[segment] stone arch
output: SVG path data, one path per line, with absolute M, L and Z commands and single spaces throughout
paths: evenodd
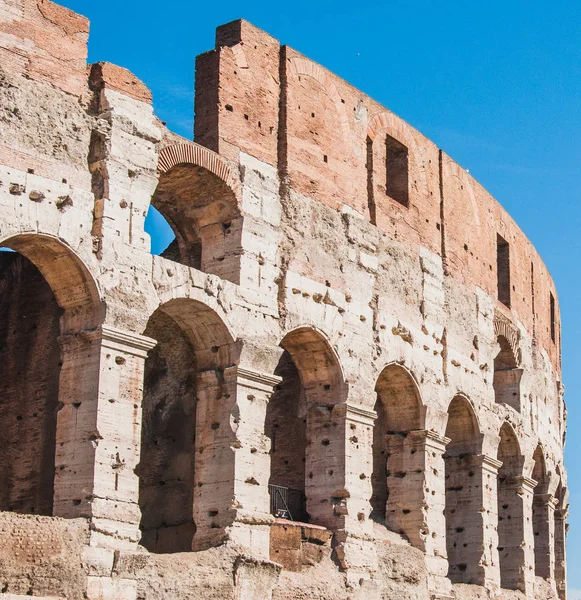
M 498 471 L 497 484 L 498 530 L 498 545 L 501 588 L 526 591 L 525 571 L 526 555 L 525 549 L 526 545 L 525 527 L 526 523 L 526 504 L 523 493 L 523 475 L 524 459 L 516 432 L 510 423 L 504 422 L 500 429 L 500 441 L 497 454 L 497 458 L 502 464 Z
M 542 443 L 540 441 L 535 448 L 533 455 L 533 466 L 531 474 L 532 479 L 536 482 L 535 493 L 542 493 L 548 493 L 549 489 L 549 482 L 547 464 L 546 454 Z
M 163 174 L 168 172 L 174 167 L 180 165 L 192 165 L 200 167 L 215 175 L 225 183 L 228 187 L 232 189 L 238 202 L 241 203 L 240 181 L 226 160 L 218 154 L 204 147 L 194 143 L 185 143 L 167 146 L 160 151 L 158 165 L 158 173 Z
M 482 486 L 481 467 L 479 463 L 482 438 L 476 414 L 469 400 L 464 395 L 456 395 L 449 404 L 446 437 L 450 440 L 446 448 L 445 465 L 446 494 L 445 498 L 446 542 L 449 565 L 448 575 L 453 583 L 466 583 L 481 584 L 482 577 L 480 561 L 482 553 L 483 525 L 480 509 L 482 505 Z
M 339 487 L 336 481 L 342 477 L 341 465 L 344 458 L 337 428 L 332 429 L 331 425 L 337 417 L 336 409 L 345 403 L 347 390 L 341 365 L 336 353 L 323 333 L 310 326 L 301 326 L 287 333 L 279 344 L 284 349 L 274 375 L 281 378 L 270 400 L 266 413 L 265 432 L 271 443 L 270 455 L 271 459 L 270 487 L 271 503 L 279 515 L 301 521 L 311 520 L 322 525 L 329 525 L 330 490 Z M 281 505 L 284 494 L 289 506 Z M 329 457 L 328 464 L 322 455 Z
M 344 140 L 346 144 L 351 145 L 351 131 L 348 120 L 341 97 L 329 73 L 317 63 L 302 57 L 293 57 L 290 61 L 290 72 L 297 76 L 302 75 L 311 77 L 321 85 L 333 103 L 336 109 L 340 119 Z
M 229 434 L 230 404 L 239 354 L 239 346 L 221 317 L 205 303 L 189 298 L 176 298 L 162 304 L 152 313 L 144 333 L 158 342 L 147 358 L 145 367 L 141 438 L 141 457 L 137 471 L 139 478 L 139 504 L 141 511 L 142 544 L 152 552 L 179 552 L 207 546 L 221 532 L 220 519 L 226 519 L 226 515 L 210 515 L 217 494 L 223 493 L 230 498 L 234 477 L 234 458 L 229 443 L 223 448 L 216 439 Z M 212 452 L 202 452 L 205 447 L 212 447 Z
M 327 393 L 333 389 L 337 394 L 333 403 L 345 402 L 345 379 L 343 369 L 338 356 L 327 337 L 322 331 L 311 325 L 306 325 L 298 327 L 287 333 L 281 341 L 279 345 L 291 355 L 299 370 L 303 384 L 313 391 L 322 388 L 325 398 L 331 395 Z
M 545 450 L 540 442 L 533 453 L 533 464 L 532 477 L 536 484 L 533 497 L 533 512 L 532 516 L 534 543 L 535 567 L 535 576 L 549 580 L 553 579 L 554 569 L 554 519 L 555 501 L 554 497 L 550 492 L 550 480 Z
M 510 320 L 500 313 L 496 312 L 494 318 L 494 333 L 497 339 L 500 337 L 504 338 L 505 342 L 510 348 L 513 358 L 515 368 L 519 366 L 521 358 L 521 354 L 519 346 L 520 340 L 520 333 L 516 327 L 512 324 Z
M 377 417 L 373 432 L 373 463 L 371 504 L 372 508 L 372 518 L 385 523 L 388 528 L 398 532 L 403 530 L 400 515 L 402 502 L 407 494 L 405 488 L 409 488 L 409 481 L 403 479 L 402 474 L 407 472 L 406 460 L 410 450 L 406 448 L 406 440 L 411 432 L 422 429 L 424 421 L 424 407 L 416 381 L 409 370 L 403 364 L 391 363 L 380 372 L 375 388 L 377 399 L 375 406 Z
M 40 272 L 50 287 L 58 304 L 64 310 L 64 318 L 61 328 L 62 333 L 79 329 L 94 329 L 102 323 L 104 316 L 104 309 L 97 283 L 80 257 L 62 241 L 52 236 L 34 233 L 25 233 L 10 236 L 0 240 L 0 246 L 15 251 L 27 258 Z
M 151 205 L 158 210 L 170 225 L 175 235 L 175 240 L 161 255 L 165 257 L 234 282 L 239 284 L 239 273 L 243 219 L 240 208 L 241 204 L 240 182 L 230 165 L 219 155 L 193 143 L 165 147 L 160 154 L 158 171 L 160 175 L 157 188 L 151 199 Z
M 448 444 L 447 449 L 447 454 L 455 453 L 456 455 L 469 453 L 473 454 L 477 453 L 481 450 L 482 442 L 482 436 L 477 414 L 472 404 L 464 394 L 458 393 L 454 397 L 448 406 L 448 417 L 445 436 L 451 440 Z
M 392 137 L 410 149 L 416 144 L 410 132 L 408 125 L 403 120 L 392 113 L 387 111 L 383 111 L 374 115 L 369 122 L 367 130 L 367 138 L 373 142 L 380 132 L 384 131 Z
M 0 510 L 51 516 L 55 512 L 57 484 L 55 480 L 55 466 L 62 463 L 58 451 L 72 436 L 69 418 L 63 417 L 65 399 L 75 394 L 79 404 L 84 398 L 74 371 L 78 370 L 78 362 L 71 366 L 72 359 L 61 350 L 61 335 L 89 334 L 101 324 L 104 311 L 96 283 L 79 257 L 60 240 L 46 235 L 21 234 L 1 239 L 0 246 L 14 251 L 0 253 L 0 399 L 0 420 L 2 424 L 3 460 L 0 466 Z M 66 489 L 71 494 L 79 491 Z
M 566 548 L 566 534 L 567 526 L 566 522 L 568 511 L 568 498 L 567 489 L 564 484 L 561 467 L 557 465 L 555 470 L 558 481 L 557 488 L 555 496 L 556 504 L 554 519 L 554 573 L 557 590 L 559 598 L 565 600 L 567 593 L 567 571 Z
M 493 386 L 496 403 L 506 404 L 519 412 L 521 411 L 521 404 L 520 383 L 524 369 L 518 368 L 519 361 L 516 353 L 514 344 L 503 334 L 499 334 L 497 339 L 500 349 L 494 359 L 494 367 Z

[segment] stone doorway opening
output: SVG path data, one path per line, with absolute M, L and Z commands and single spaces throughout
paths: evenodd
M 0 510 L 26 514 L 71 516 L 85 499 L 86 492 L 79 488 L 76 473 L 81 470 L 74 460 L 83 452 L 75 444 L 76 422 L 83 422 L 85 410 L 94 410 L 79 391 L 76 381 L 79 375 L 79 367 L 64 359 L 62 346 L 79 335 L 92 335 L 101 317 L 98 293 L 90 275 L 75 253 L 55 238 L 38 234 L 21 234 L 0 242 L 0 326 L 0 422 L 2 426 L 2 461 L 0 465 Z
M 269 486 L 271 497 L 271 511 L 276 511 L 275 516 L 284 516 L 296 521 L 309 522 L 328 527 L 335 521 L 331 502 L 338 490 L 343 488 L 343 444 L 340 438 L 340 428 L 332 425 L 335 418 L 333 408 L 344 402 L 346 391 L 341 368 L 334 352 L 328 342 L 321 333 L 310 327 L 302 327 L 287 334 L 280 345 L 284 350 L 275 371 L 276 375 L 282 378 L 271 398 L 266 412 L 265 432 L 271 443 L 271 468 Z
M 144 333 L 159 342 L 146 359 L 143 394 L 140 462 L 138 466 L 142 543 L 150 552 L 161 553 L 185 552 L 212 544 L 210 540 L 220 535 L 230 516 L 223 509 L 224 498 L 231 500 L 234 477 L 233 453 L 228 440 L 222 445 L 221 438 L 228 434 L 231 392 L 228 372 L 237 356 L 234 342 L 226 326 L 217 313 L 202 303 L 191 299 L 176 299 L 163 304 L 152 314 Z

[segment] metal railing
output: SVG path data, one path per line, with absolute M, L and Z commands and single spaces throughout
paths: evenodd
M 306 511 L 306 498 L 302 491 L 286 487 L 269 484 L 270 504 L 270 512 L 276 517 L 295 521 L 308 522 L 308 514 Z

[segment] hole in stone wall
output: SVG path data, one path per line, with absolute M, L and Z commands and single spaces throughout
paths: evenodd
M 151 236 L 151 250 L 152 254 L 157 255 L 179 262 L 179 249 L 177 245 L 176 237 L 171 227 L 167 221 L 159 211 L 154 206 L 150 206 L 145 222 L 145 231 Z
M 63 313 L 49 285 L 35 265 L 18 252 L 0 252 L 0 399 L 0 422 L 2 426 L 2 460 L 0 464 L 0 510 L 52 516 L 53 505 L 56 433 L 60 368 L 59 321 Z
M 225 373 L 239 356 L 227 327 L 215 312 L 202 303 L 187 299 L 176 299 L 163 304 L 151 316 L 144 334 L 156 340 L 158 344 L 149 354 L 145 364 L 140 462 L 136 469 L 139 480 L 139 504 L 141 511 L 142 545 L 152 552 L 160 553 L 181 552 L 209 547 L 221 539 L 227 516 L 224 503 L 230 508 L 234 476 L 231 440 L 226 439 L 227 451 L 218 450 L 226 434 L 220 426 L 234 415 L 227 405 L 230 394 Z M 201 373 L 205 375 L 202 389 L 197 385 Z M 217 518 L 208 518 L 209 511 L 219 511 Z
M 271 511 L 276 515 L 328 526 L 337 515 L 334 507 L 336 503 L 329 495 L 329 488 L 337 489 L 332 478 L 337 470 L 328 471 L 325 465 L 333 464 L 337 439 L 341 431 L 333 417 L 333 406 L 345 402 L 346 389 L 341 369 L 335 354 L 326 339 L 311 327 L 303 327 L 288 333 L 279 345 L 284 349 L 275 373 L 282 377 L 282 381 L 276 388 L 267 408 L 265 431 L 271 442 L 271 475 L 270 479 Z M 281 503 L 286 493 L 293 504 L 289 512 Z

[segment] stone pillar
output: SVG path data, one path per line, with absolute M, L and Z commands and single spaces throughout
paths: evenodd
M 253 551 L 256 555 L 267 558 L 269 550 L 269 525 L 274 521 L 269 512 L 268 484 L 270 469 L 270 443 L 264 432 L 266 408 L 274 386 L 280 382 L 280 378 L 241 367 L 233 366 L 222 371 L 214 370 L 199 373 L 197 388 L 196 435 L 194 488 L 194 519 L 196 527 L 193 543 L 193 550 L 204 549 L 230 540 Z
M 566 557 L 566 533 L 567 527 L 566 523 L 567 517 L 567 510 L 559 508 L 555 512 L 555 528 L 554 532 L 555 550 L 555 565 L 554 574 L 558 595 L 561 600 L 567 600 L 567 580 Z
M 500 575 L 502 588 L 519 590 L 526 594 L 531 594 L 534 589 L 534 558 L 532 529 L 530 518 L 532 511 L 532 501 L 535 481 L 526 477 L 518 477 L 508 481 L 499 482 L 498 491 L 498 522 Z
M 307 414 L 307 433 L 305 494 L 307 499 L 307 509 L 312 523 L 336 531 L 344 527 L 345 517 L 348 513 L 348 504 L 349 493 L 346 487 L 346 424 L 347 404 L 321 405 L 314 404 L 309 407 Z
M 448 567 L 446 548 L 446 525 L 444 516 L 445 504 L 445 465 L 443 456 L 449 439 L 427 430 L 411 431 L 405 438 L 391 436 L 388 447 L 390 455 L 388 464 L 389 472 L 388 484 L 389 496 L 386 513 L 386 523 L 389 528 L 406 536 L 412 545 L 425 553 L 428 572 L 428 581 L 430 592 L 447 595 L 452 591 L 450 581 L 447 577 Z
M 369 579 L 371 573 L 377 572 L 377 554 L 372 540 L 373 530 L 373 522 L 369 519 L 370 511 L 370 500 L 372 492 L 371 475 L 373 468 L 373 426 L 378 414 L 365 408 L 354 405 L 343 404 L 335 407 L 334 412 L 339 420 L 336 427 L 344 436 L 344 472 L 338 474 L 344 478 L 341 497 L 336 493 L 333 509 L 335 515 L 342 516 L 342 524 L 335 522 L 335 555 L 346 572 L 348 582 L 358 585 L 360 579 Z M 340 440 L 336 439 L 338 448 Z
M 498 554 L 497 513 L 497 478 L 498 470 L 502 463 L 485 455 L 451 457 L 446 460 L 455 462 L 446 483 L 447 546 L 450 565 L 449 576 L 453 582 L 480 585 L 491 588 L 500 586 L 500 576 Z
M 554 546 L 555 521 L 554 514 L 557 501 L 552 494 L 535 494 L 533 500 L 533 522 L 535 557 L 535 571 L 536 575 L 550 581 L 554 581 L 554 569 L 555 563 Z
M 133 549 L 139 540 L 138 479 L 134 471 L 139 461 L 141 424 L 141 405 L 144 365 L 148 350 L 155 346 L 155 340 L 107 326 L 102 326 L 98 331 L 65 335 L 59 338 L 62 350 L 62 366 L 59 392 L 60 408 L 57 419 L 57 431 L 54 515 L 64 517 L 90 517 L 93 523 L 91 545 L 128 549 Z
M 488 589 L 500 586 L 500 570 L 498 548 L 498 533 L 497 529 L 498 519 L 498 500 L 497 491 L 498 471 L 502 465 L 500 461 L 485 455 L 473 457 L 473 463 L 476 473 L 476 477 L 480 479 L 482 492 L 481 499 L 482 528 L 481 532 L 482 548 L 482 555 L 480 560 L 481 584 Z

